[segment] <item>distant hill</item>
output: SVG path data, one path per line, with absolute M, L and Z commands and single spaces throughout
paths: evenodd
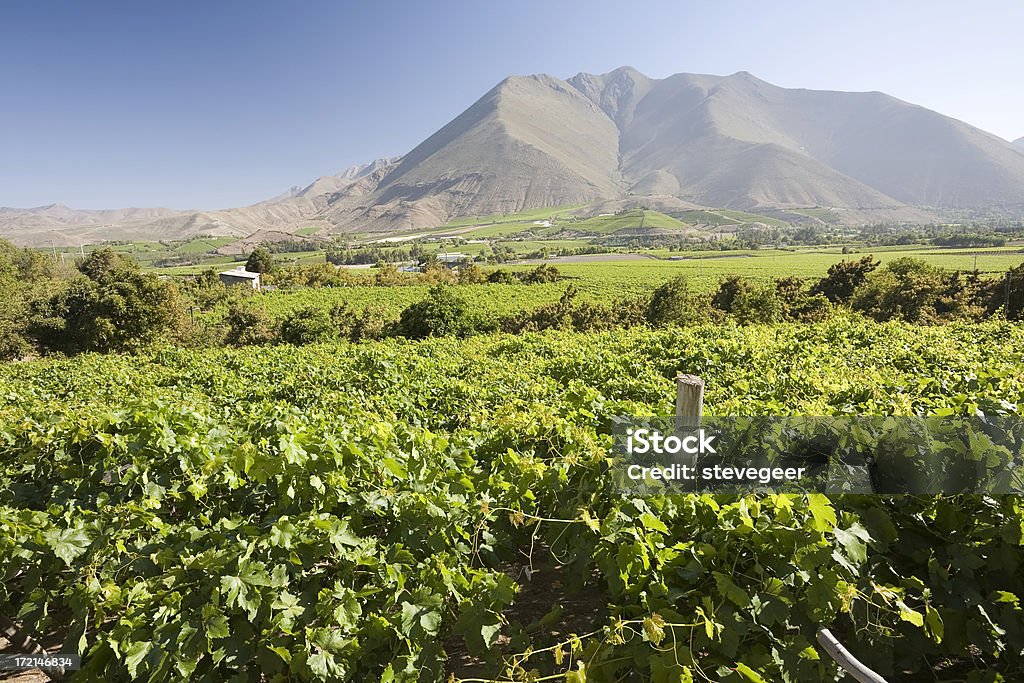
M 1024 147 L 1024 137 L 1022 137 L 1013 142 L 1015 143 L 1014 144 L 1019 146 Z
M 157 209 L 137 209 L 91 210 L 73 209 L 59 204 L 27 209 L 0 207 L 0 236 L 20 244 L 39 246 L 51 244 L 74 245 L 112 240 L 162 240 L 185 239 L 202 235 L 244 238 L 260 231 L 290 232 L 305 227 L 318 226 L 331 229 L 332 224 L 318 217 L 327 207 L 332 195 L 343 190 L 349 190 L 349 196 L 359 196 L 354 186 L 366 182 L 394 162 L 396 158 L 387 158 L 349 168 L 334 176 L 321 177 L 304 187 L 297 186 L 271 199 L 244 207 L 208 211 Z
M 135 209 L 77 216 L 50 210 L 0 210 L 0 234 L 36 242 L 59 234 L 74 238 L 109 236 L 183 237 L 195 234 L 248 235 L 258 230 L 288 231 L 311 225 L 338 232 L 407 230 L 436 226 L 462 216 L 512 213 L 540 207 L 619 203 L 647 197 L 663 208 L 716 207 L 781 215 L 794 209 L 829 208 L 845 223 L 933 220 L 931 210 L 977 208 L 1024 213 L 1024 156 L 1016 145 L 957 120 L 878 92 L 857 93 L 780 88 L 742 71 L 727 77 L 684 73 L 656 80 L 625 66 L 606 74 L 578 74 L 566 80 L 546 75 L 507 77 L 462 113 L 401 158 L 384 159 L 328 176 L 254 206 L 211 212 L 175 212 Z
M 333 176 L 322 176 L 305 187 L 294 186 L 288 196 L 293 197 L 313 197 L 326 194 L 332 194 L 339 191 L 357 181 L 374 173 L 379 170 L 388 166 L 398 160 L 400 157 L 378 159 L 367 164 L 355 165 Z

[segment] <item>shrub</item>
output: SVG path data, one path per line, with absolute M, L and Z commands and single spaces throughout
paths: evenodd
M 735 309 L 737 300 L 741 298 L 753 287 L 753 283 L 741 276 L 735 275 L 730 275 L 720 282 L 719 288 L 712 297 L 711 303 L 713 307 L 718 309 L 727 313 L 732 313 Z
M 384 338 L 396 322 L 383 307 L 371 304 L 363 309 L 354 319 L 349 332 L 349 339 L 354 342 Z
M 489 274 L 486 279 L 488 283 L 503 284 L 513 284 L 519 281 L 512 272 L 502 269 L 496 269 Z
M 648 321 L 647 316 L 649 304 L 649 300 L 645 297 L 641 296 L 635 296 L 616 300 L 611 308 L 620 326 L 629 327 L 647 324 Z
M 543 264 L 538 266 L 533 270 L 525 273 L 521 275 L 522 282 L 526 284 L 540 284 L 556 282 L 563 278 L 556 267 L 549 264 Z
M 338 332 L 330 313 L 322 307 L 308 306 L 294 312 L 285 318 L 281 326 L 280 337 L 283 342 L 296 345 L 300 345 L 323 342 L 337 338 Z
M 225 340 L 228 344 L 236 346 L 262 345 L 271 344 L 277 341 L 279 334 L 278 325 L 274 318 L 261 308 L 241 302 L 233 302 L 224 321 L 228 328 Z
M 25 335 L 23 328 L 14 321 L 7 319 L 0 318 L 0 360 L 11 360 L 21 358 L 31 351 L 31 345 Z
M 386 309 L 378 305 L 371 304 L 360 311 L 350 308 L 346 302 L 335 306 L 331 311 L 330 317 L 335 330 L 339 336 L 355 342 L 382 338 L 386 336 L 395 322 L 387 313 Z
M 813 322 L 825 320 L 833 313 L 832 303 L 823 295 L 819 293 L 811 293 L 804 288 L 804 282 L 799 278 L 793 276 L 775 280 L 775 288 L 781 309 L 781 315 L 784 320 L 796 322 Z
M 1024 320 L 1024 262 L 997 279 L 989 281 L 983 281 L 977 299 L 984 299 L 986 303 L 986 312 L 990 315 L 996 315 L 1000 310 L 1007 319 L 1019 321 Z
M 553 329 L 560 329 L 580 331 L 599 331 L 643 322 L 643 300 L 628 300 L 617 302 L 610 307 L 588 300 L 578 300 L 578 290 L 571 284 L 563 293 L 559 301 L 541 306 L 524 315 L 520 314 L 508 316 L 502 319 L 500 327 L 504 331 L 515 333 Z
M 778 322 L 783 318 L 782 304 L 772 283 L 750 287 L 741 291 L 734 300 L 731 313 L 740 324 L 752 324 L 756 323 L 767 324 Z
M 653 325 L 667 325 L 672 324 L 681 325 L 702 323 L 714 318 L 711 314 L 706 298 L 694 294 L 690 291 L 687 278 L 683 276 L 678 276 L 661 285 L 654 291 L 646 308 L 646 320 Z
M 870 254 L 856 261 L 842 261 L 830 267 L 826 276 L 817 282 L 811 289 L 811 294 L 821 294 L 833 303 L 849 304 L 857 289 L 865 283 L 869 274 L 879 266 L 880 262 L 873 259 Z
M 916 259 L 905 257 L 893 260 L 869 279 L 856 293 L 852 302 L 853 308 L 878 321 L 885 321 L 894 319 L 922 323 L 937 322 L 954 316 L 963 303 L 958 295 L 958 274 L 950 274 Z
M 458 276 L 458 282 L 461 284 L 477 284 L 485 282 L 486 279 L 480 267 L 472 263 L 467 263 L 459 267 Z
M 436 336 L 464 336 L 484 327 L 483 323 L 473 313 L 468 303 L 457 295 L 450 285 L 437 285 L 431 288 L 426 298 L 403 309 L 396 327 L 396 333 L 400 336 L 415 339 Z
M 713 307 L 731 315 L 741 324 L 760 323 L 771 323 L 781 320 L 783 315 L 782 305 L 773 283 L 758 285 L 740 276 L 732 275 L 722 281 L 711 302 Z
M 377 267 L 378 271 L 374 277 L 374 284 L 378 286 L 391 286 L 401 284 L 402 280 L 402 273 L 400 273 L 395 265 L 388 263 L 379 263 Z
M 456 273 L 439 262 L 435 261 L 425 267 L 421 276 L 423 281 L 430 284 L 455 283 L 458 279 Z
M 8 360 L 22 357 L 31 350 L 25 334 L 25 318 L 27 310 L 30 285 L 33 278 L 25 267 L 32 259 L 29 252 L 18 249 L 8 242 L 0 240 L 0 360 Z
M 86 351 L 135 351 L 153 342 L 162 335 L 182 327 L 185 317 L 184 307 L 176 287 L 152 275 L 139 272 L 136 265 L 107 248 L 93 252 L 78 267 L 84 277 L 74 278 L 48 296 L 33 302 L 28 325 L 29 332 L 43 350 L 52 352 L 75 353 Z

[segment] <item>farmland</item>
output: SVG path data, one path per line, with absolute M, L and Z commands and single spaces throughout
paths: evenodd
M 842 254 L 838 249 L 831 252 L 803 250 L 799 251 L 741 251 L 721 253 L 689 253 L 684 260 L 651 259 L 581 263 L 553 261 L 566 279 L 562 282 L 529 287 L 510 285 L 467 285 L 460 288 L 463 295 L 478 309 L 496 314 L 527 309 L 556 300 L 570 284 L 591 300 L 608 304 L 625 297 L 648 296 L 655 288 L 674 277 L 685 276 L 696 291 L 711 292 L 726 275 L 740 275 L 761 282 L 791 275 L 806 278 L 823 277 L 831 265 L 867 254 Z M 328 307 L 344 302 L 359 308 L 372 304 L 396 314 L 404 307 L 422 298 L 430 288 L 424 284 L 395 288 L 364 286 L 304 289 L 266 293 L 262 299 L 269 311 L 283 313 L 311 305 Z M 924 249 L 882 249 L 870 253 L 884 264 L 897 258 L 910 256 L 940 268 L 972 270 L 975 264 L 975 251 Z M 984 273 L 1001 273 L 1024 262 L 1024 254 L 1013 248 L 977 250 L 977 268 Z M 532 267 L 512 264 L 499 266 L 512 271 L 525 271 Z
M 994 681 L 1021 677 L 1024 508 L 1015 496 L 759 494 L 627 495 L 613 483 L 613 428 L 621 417 L 672 414 L 677 372 L 704 378 L 708 415 L 800 415 L 1015 416 L 1024 401 L 1024 328 L 993 301 L 991 283 L 1023 260 L 1018 247 L 943 250 L 908 244 L 845 255 L 840 248 L 649 251 L 633 260 L 557 261 L 557 272 L 511 262 L 486 266 L 464 283 L 442 267 L 420 275 L 378 268 L 349 271 L 322 263 L 322 254 L 282 253 L 276 258 L 316 261 L 336 286 L 287 286 L 261 293 L 225 289 L 217 280 L 161 281 L 112 252 L 96 251 L 70 277 L 57 270 L 24 289 L 25 341 L 40 351 L 0 367 L 0 616 L 56 651 L 83 655 L 75 680 L 411 681 L 836 681 L 840 672 L 814 639 L 821 625 L 890 680 Z M 869 298 L 824 299 L 812 289 L 832 266 L 871 255 L 883 264 L 857 287 L 888 287 L 897 304 L 885 310 L 850 307 Z M 82 345 L 62 347 L 53 319 L 72 305 L 88 310 L 57 323 L 83 326 Z M 158 329 L 121 315 L 126 300 L 145 303 L 166 322 Z M 898 323 L 927 286 L 934 292 L 918 318 L 945 324 Z M 964 289 L 947 271 L 975 267 L 984 284 Z M 13 267 L 44 273 L 38 255 L 11 253 Z M 721 297 L 728 276 L 740 276 L 736 298 Z M 653 304 L 666 291 L 679 294 L 665 310 Z M 821 302 L 801 323 L 799 301 Z M 374 332 L 343 332 L 368 321 Z M 531 252 L 555 241 L 529 240 Z M 484 281 L 500 267 L 507 278 Z
M 565 680 L 612 681 L 639 674 L 658 680 L 834 680 L 835 666 L 812 648 L 815 625 L 829 622 L 856 654 L 889 674 L 963 676 L 997 666 L 1010 679 L 1020 671 L 1021 548 L 1024 513 L 1018 499 L 777 495 L 622 498 L 606 478 L 612 416 L 671 412 L 675 372 L 694 372 L 708 380 L 707 410 L 714 414 L 1000 414 L 1024 402 L 1024 331 L 1002 322 L 929 328 L 838 319 L 819 325 L 701 327 L 594 334 L 556 334 L 210 351 L 162 350 L 139 356 L 90 356 L 3 367 L 0 418 L 4 599 L 37 634 L 53 631 L 86 660 L 75 680 L 174 679 L 427 680 L 495 678 L 508 681 L 555 674 Z M 561 605 L 585 605 L 584 630 Z M 942 519 L 944 542 L 932 541 L 932 519 Z M 552 565 L 559 568 L 558 591 L 545 584 Z M 1000 569 L 984 570 L 985 558 L 1000 557 Z

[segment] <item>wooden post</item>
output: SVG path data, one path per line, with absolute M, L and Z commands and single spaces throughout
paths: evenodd
M 677 429 L 681 428 L 694 429 L 700 426 L 703 409 L 703 402 L 705 383 L 699 376 L 680 373 L 677 377 L 676 413 Z
M 703 413 L 704 381 L 698 376 L 680 373 L 677 377 L 676 418 L 675 433 L 682 438 L 684 432 L 691 432 L 699 429 Z M 697 454 L 679 454 L 679 464 L 695 469 L 697 464 Z M 687 490 L 695 490 L 697 486 L 696 479 L 685 481 L 683 487 Z

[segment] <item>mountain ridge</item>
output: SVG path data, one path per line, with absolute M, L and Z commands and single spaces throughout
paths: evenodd
M 327 216 L 340 232 L 356 229 L 415 229 L 436 225 L 464 214 L 506 213 L 548 205 L 566 205 L 591 199 L 573 180 L 585 179 L 585 187 L 609 200 L 637 194 L 666 195 L 699 205 L 752 210 L 823 206 L 841 208 L 862 220 L 929 220 L 921 208 L 1024 207 L 1024 166 L 1017 149 L 999 138 L 954 119 L 876 91 L 860 93 L 779 88 L 744 71 L 726 76 L 679 74 L 655 80 L 628 66 L 603 74 L 580 73 L 565 80 L 546 75 L 508 77 L 404 159 L 401 169 L 391 174 L 359 204 L 341 202 L 330 209 Z M 497 172 L 494 167 L 515 168 L 515 153 L 506 154 L 471 178 L 464 174 L 488 149 L 476 133 L 487 129 L 490 149 L 528 149 L 544 153 L 533 161 L 528 181 L 521 172 Z M 566 98 L 578 100 L 573 90 L 597 108 L 574 103 L 573 131 L 566 131 L 552 111 L 564 110 Z M 595 162 L 595 151 L 581 168 L 580 142 L 603 148 L 604 162 Z M 505 195 L 496 198 L 484 188 L 500 179 Z M 548 188 L 539 201 L 532 189 L 539 184 Z M 538 127 L 556 131 L 545 139 Z M 475 194 L 477 202 L 453 195 Z
M 544 74 L 507 77 L 405 155 L 355 166 L 250 206 L 212 211 L 132 209 L 80 212 L 55 205 L 33 209 L 0 209 L 0 234 L 24 243 L 60 239 L 154 239 L 182 238 L 199 234 L 245 236 L 260 230 L 290 231 L 315 225 L 325 232 L 382 232 L 433 227 L 466 215 L 508 214 L 532 208 L 631 201 L 637 197 L 658 197 L 661 203 L 758 211 L 817 207 L 836 208 L 848 222 L 916 222 L 934 219 L 930 209 L 984 208 L 1024 212 L 1024 139 L 1011 143 L 955 119 L 881 93 L 781 88 L 742 71 L 726 76 L 680 73 L 656 80 L 627 65 L 604 74 L 579 73 L 566 79 Z

